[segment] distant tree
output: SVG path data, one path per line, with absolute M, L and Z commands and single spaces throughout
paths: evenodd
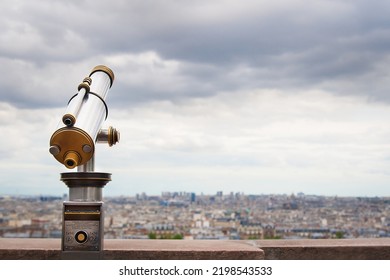
M 174 239 L 183 239 L 183 235 L 181 234 L 176 234 L 171 238 Z
M 148 235 L 149 239 L 183 239 L 183 235 L 179 233 L 175 234 L 167 233 L 159 235 L 158 236 L 156 232 L 149 232 Z
M 259 239 L 259 237 L 255 235 L 252 235 L 248 237 L 248 240 L 255 240 Z
M 172 234 L 168 233 L 163 235 L 159 238 L 162 239 L 183 239 L 183 238 L 182 234 L 176 233 L 178 234 Z
M 336 239 L 340 239 L 344 238 L 344 232 L 340 231 L 337 231 L 335 234 Z
M 267 236 L 263 238 L 266 239 L 271 239 L 269 240 L 274 239 L 282 239 L 282 236 Z

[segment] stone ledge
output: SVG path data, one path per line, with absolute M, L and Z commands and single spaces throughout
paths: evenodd
M 390 238 L 379 238 L 377 239 L 351 239 L 333 240 L 329 239 L 317 240 L 268 240 L 246 241 L 186 240 L 129 240 L 109 239 L 104 242 L 105 249 L 102 258 L 108 260 L 172 260 L 176 259 L 187 260 L 208 260 L 212 259 L 219 260 L 259 260 L 263 259 L 272 260 L 390 260 Z M 60 239 L 28 239 L 0 238 L 0 259 L 23 259 L 27 260 L 42 259 L 61 259 Z
M 341 239 L 337 240 L 331 239 L 319 239 L 315 240 L 311 239 L 297 240 L 266 240 L 256 241 L 257 246 L 263 250 L 265 254 L 265 259 L 272 260 L 390 260 L 390 238 L 377 238 L 373 239 Z
M 258 260 L 264 259 L 264 252 L 253 243 L 241 241 L 190 240 L 127 240 L 109 239 L 104 241 L 104 247 L 103 259 L 110 260 L 150 260 L 154 259 L 165 260 L 173 260 L 177 259 L 186 260 Z M 29 260 L 38 259 L 61 259 L 60 243 L 60 239 L 34 239 L 0 238 L 0 259 L 25 259 Z

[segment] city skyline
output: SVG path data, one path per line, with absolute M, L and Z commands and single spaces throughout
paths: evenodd
M 234 193 L 224 194 L 220 191 L 215 194 L 209 195 L 180 192 L 165 192 L 157 196 L 149 196 L 143 193 L 133 197 L 125 196 L 107 198 L 104 205 L 104 238 L 127 239 L 216 239 L 224 240 L 253 239 L 295 239 L 310 238 L 314 239 L 345 238 L 349 239 L 360 238 L 384 238 L 390 236 L 389 227 L 390 198 L 344 197 L 331 197 L 308 195 L 301 193 L 294 195 L 246 195 L 242 193 Z M 0 223 L 0 237 L 47 238 L 61 238 L 61 204 L 65 197 L 36 196 L 32 197 L 0 197 L 1 204 Z
M 159 193 L 152 193 L 140 192 L 132 194 L 106 195 L 107 200 L 127 198 L 129 199 L 136 198 L 144 197 L 146 199 L 159 197 L 160 198 L 166 197 L 168 196 L 172 198 L 177 197 L 189 197 L 193 196 L 198 197 L 230 197 L 234 196 L 255 197 L 307 197 L 328 198 L 335 199 L 339 198 L 344 199 L 382 199 L 386 200 L 390 198 L 390 196 L 350 196 L 328 195 L 322 195 L 311 193 L 296 192 L 290 193 L 249 193 L 229 191 L 229 192 L 220 191 L 212 192 L 198 192 L 200 193 L 189 191 L 164 191 L 164 190 Z M 64 193 L 54 194 L 0 194 L 0 198 L 7 198 L 11 197 L 17 199 L 42 199 L 42 201 L 58 200 L 62 200 L 67 201 L 69 193 L 65 192 Z
M 109 116 L 103 127 L 113 126 L 121 132 L 120 142 L 112 148 L 102 144 L 96 146 L 96 171 L 112 173 L 112 180 L 104 190 L 104 195 L 131 195 L 142 191 L 152 194 L 177 190 L 203 192 L 285 193 L 299 193 L 347 196 L 390 196 L 390 63 L 388 1 L 380 0 L 373 5 L 371 1 L 281 1 L 195 1 L 122 1 L 118 2 L 94 1 L 7 1 L 0 2 L 0 62 L 4 70 L 0 76 L 0 129 L 5 136 L 0 138 L 0 194 L 37 194 L 60 195 L 67 192 L 66 186 L 59 181 L 60 173 L 70 171 L 58 163 L 48 152 L 50 138 L 60 121 L 68 101 L 76 92 L 78 85 L 94 66 L 104 63 L 115 72 L 115 81 L 108 94 Z
M 297 192 L 278 192 L 280 193 L 272 192 L 260 192 L 256 193 L 230 190 L 231 191 L 224 191 L 220 189 L 215 191 L 211 190 L 205 191 L 198 191 L 170 189 L 171 190 L 159 190 L 155 192 L 146 192 L 142 190 L 130 193 L 119 193 L 111 192 L 103 193 L 103 200 L 108 199 L 108 200 L 118 198 L 134 198 L 143 196 L 148 198 L 159 197 L 163 197 L 168 195 L 173 196 L 177 196 L 190 195 L 210 197 L 219 196 L 240 196 L 238 195 L 247 196 L 252 196 L 256 197 L 261 196 L 270 196 L 268 197 L 277 196 L 291 197 L 298 196 L 314 197 L 333 198 L 378 198 L 385 199 L 390 198 L 390 195 L 381 196 L 373 195 L 351 195 L 325 194 Z M 15 198 L 36 198 L 57 199 L 67 200 L 69 194 L 67 189 L 62 192 L 41 193 L 39 192 L 33 193 L 16 193 L 18 192 L 0 193 L 0 198 L 14 197 Z

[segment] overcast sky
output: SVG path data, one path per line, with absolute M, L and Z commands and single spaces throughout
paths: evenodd
M 332 0 L 314 1 L 292 0 L 199 1 L 175 0 L 102 1 L 4 0 L 0 2 L 0 162 L 0 194 L 42 194 L 61 195 L 69 190 L 59 181 L 60 173 L 69 171 L 57 162 L 48 152 L 50 138 L 62 116 L 69 98 L 76 93 L 78 85 L 94 66 L 104 63 L 115 72 L 115 82 L 108 95 L 109 117 L 104 126 L 112 125 L 121 131 L 121 142 L 115 146 L 98 145 L 96 155 L 96 171 L 111 172 L 113 180 L 106 187 L 103 195 L 132 195 L 136 193 L 159 194 L 163 191 L 187 191 L 212 194 L 218 191 L 252 194 L 291 193 L 349 196 L 390 196 L 390 2 L 385 0 Z

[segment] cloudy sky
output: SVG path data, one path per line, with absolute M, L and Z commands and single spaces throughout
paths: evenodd
M 97 145 L 96 170 L 113 173 L 113 180 L 104 190 L 105 195 L 159 194 L 163 191 L 189 191 L 212 194 L 217 191 L 259 194 L 303 192 L 309 194 L 367 196 L 390 196 L 390 2 L 385 0 L 330 0 L 314 1 L 292 0 L 237 0 L 191 1 L 166 0 L 162 1 L 134 0 L 103 1 L 3 0 L 0 4 L 0 169 L 0 194 L 44 194 L 61 195 L 68 190 L 59 179 L 60 173 L 69 171 L 57 162 L 48 152 L 50 138 L 62 116 L 69 98 L 76 93 L 78 85 L 94 66 L 104 64 L 113 69 L 116 79 L 108 95 L 109 117 L 104 126 L 112 125 L 121 131 L 121 142 L 115 146 Z

